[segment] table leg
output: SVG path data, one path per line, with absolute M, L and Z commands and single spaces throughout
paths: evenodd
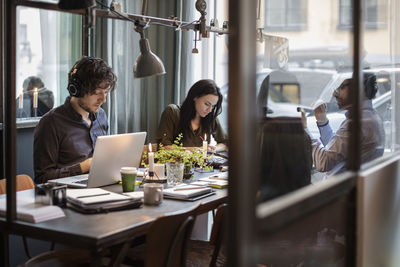
M 0 267 L 8 267 L 9 265 L 9 241 L 8 234 L 4 233 L 1 233 L 0 236 L 0 251 L 2 251 L 2 253 L 0 253 Z
M 91 251 L 91 262 L 90 266 L 92 267 L 96 267 L 101 266 L 102 253 L 102 249 L 100 248 Z

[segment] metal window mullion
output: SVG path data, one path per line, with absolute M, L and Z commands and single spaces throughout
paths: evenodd
M 6 213 L 7 223 L 11 224 L 16 218 L 16 136 L 16 93 L 15 91 L 16 67 L 16 7 L 14 1 L 6 1 L 5 8 L 5 33 L 6 31 L 5 40 L 5 64 L 6 68 L 5 83 L 6 86 L 3 88 L 4 98 L 4 126 L 3 131 L 5 143 L 4 145 L 5 151 L 4 155 L 5 163 L 5 174 L 7 181 L 6 185 L 7 199 L 7 209 Z
M 360 144 L 361 136 L 361 114 L 360 105 L 361 99 L 360 93 L 362 89 L 362 79 L 361 52 L 360 50 L 362 38 L 362 34 L 361 23 L 362 19 L 361 4 L 361 0 L 354 0 L 353 3 L 353 47 L 354 54 L 353 55 L 353 90 L 350 91 L 350 95 L 352 104 L 352 116 L 350 126 L 350 139 L 349 146 L 348 165 L 348 169 L 354 171 L 358 171 L 360 167 L 361 161 L 361 142 Z
M 255 266 L 255 196 L 258 179 L 257 171 L 258 169 L 257 158 L 256 133 L 256 20 L 256 1 L 229 0 L 229 20 L 230 24 L 229 45 L 229 67 L 228 116 L 229 140 L 229 174 L 228 201 L 229 205 L 228 216 L 228 266 Z

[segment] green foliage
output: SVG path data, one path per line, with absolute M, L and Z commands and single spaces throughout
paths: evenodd
M 159 144 L 159 148 L 158 151 L 154 152 L 154 158 L 157 163 L 165 164 L 167 162 L 180 162 L 185 164 L 185 168 L 191 169 L 195 167 L 199 167 L 209 169 L 206 162 L 201 149 L 196 150 L 194 151 L 190 151 L 184 148 L 182 142 L 183 135 L 181 132 L 176 138 L 170 148 L 166 149 L 162 144 Z M 143 160 L 142 164 L 147 167 L 144 161 L 147 160 L 147 152 L 143 156 Z

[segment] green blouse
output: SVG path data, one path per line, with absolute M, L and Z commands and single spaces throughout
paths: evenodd
M 180 117 L 180 106 L 173 104 L 169 104 L 162 113 L 158 129 L 157 138 L 157 144 L 161 143 L 166 146 L 168 145 L 172 145 L 175 138 L 179 133 L 178 132 Z M 188 147 L 198 147 L 202 146 L 202 138 L 205 136 L 200 125 L 200 128 L 194 131 L 190 124 L 190 130 L 186 130 L 183 134 L 183 146 Z M 227 143 L 227 136 L 217 118 L 216 121 L 216 128 L 212 135 L 217 143 Z

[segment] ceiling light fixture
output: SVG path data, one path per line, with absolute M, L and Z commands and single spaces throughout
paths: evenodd
M 140 53 L 135 62 L 133 68 L 134 77 L 136 78 L 151 77 L 149 76 L 160 75 L 165 74 L 165 68 L 160 58 L 151 51 L 150 45 L 148 40 L 144 34 L 144 29 L 147 28 L 149 23 L 147 23 L 143 26 L 144 25 L 140 25 L 146 22 L 144 21 L 139 21 L 135 23 L 135 31 L 139 33 L 141 38 L 139 41 Z M 146 0 L 142 0 L 142 13 L 143 17 L 145 15 L 146 7 Z
M 163 63 L 159 57 L 152 52 L 150 46 L 149 42 L 147 38 L 145 38 L 143 30 L 145 28 L 142 26 L 135 26 L 135 30 L 140 34 L 141 38 L 139 41 L 140 53 L 135 62 L 133 68 L 134 78 L 140 78 L 147 77 L 157 75 L 161 75 L 166 73 Z

